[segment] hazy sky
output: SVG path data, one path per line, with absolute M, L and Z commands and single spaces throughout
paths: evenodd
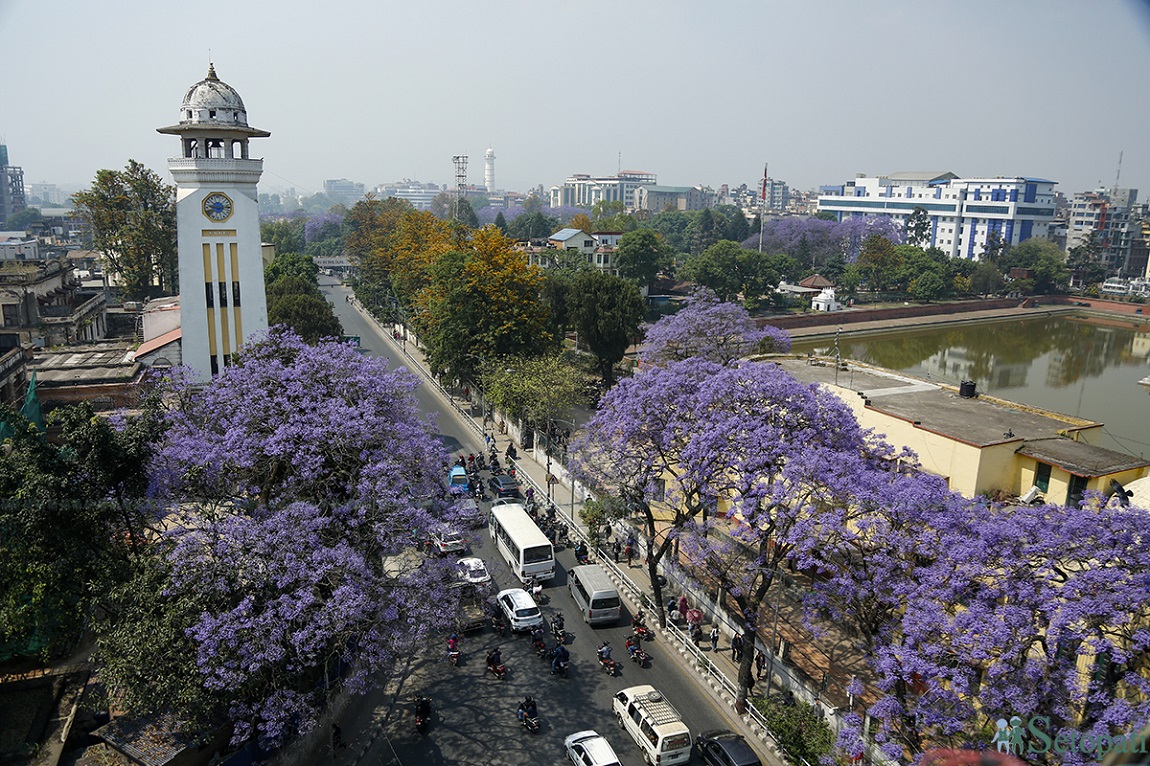
M 273 135 L 254 142 L 253 154 L 265 158 L 261 191 L 319 191 L 325 178 L 347 177 L 371 186 L 405 178 L 444 184 L 453 181 L 452 155 L 470 155 L 469 181 L 483 184 L 483 150 L 495 148 L 497 187 L 518 190 L 558 184 L 570 173 L 609 174 L 621 168 L 651 171 L 666 185 L 757 183 L 768 160 L 771 175 L 801 189 L 899 170 L 949 170 L 964 176 L 1038 176 L 1055 180 L 1066 194 L 1114 183 L 1119 153 L 1124 151 L 1120 183 L 1150 197 L 1150 13 L 1145 0 L 723 0 L 487 0 L 374 0 L 178 2 L 167 0 L 0 0 L 0 28 L 7 60 L 0 83 L 0 136 L 27 181 L 87 186 L 99 168 L 122 168 L 131 157 L 167 176 L 166 159 L 177 152 L 178 139 L 154 131 L 176 121 L 185 89 L 205 76 L 210 53 L 220 78 L 239 90 L 251 123 Z

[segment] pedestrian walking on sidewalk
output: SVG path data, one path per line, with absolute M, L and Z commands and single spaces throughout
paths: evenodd
M 628 568 L 632 568 L 632 563 L 634 556 L 634 548 L 632 544 L 628 543 L 625 548 L 625 554 Z
M 766 661 L 765 653 L 761 649 L 756 652 L 755 661 L 756 679 L 760 679 L 764 672 Z
M 698 647 L 701 639 L 702 633 L 701 626 L 697 623 L 691 623 L 689 630 L 690 637 L 695 646 Z
M 684 623 L 686 623 L 686 616 L 688 609 L 688 602 L 687 598 L 684 594 L 680 596 L 678 603 L 678 611 L 680 616 L 680 620 Z
M 717 647 L 719 639 L 719 630 L 717 625 L 712 627 L 709 636 L 712 653 L 717 652 Z
M 622 550 L 622 544 L 617 538 L 612 544 L 612 550 L 614 559 L 614 563 L 618 564 L 620 559 L 620 555 Z
M 742 634 L 736 632 L 731 640 L 732 657 L 733 661 L 737 663 L 741 661 L 744 645 Z

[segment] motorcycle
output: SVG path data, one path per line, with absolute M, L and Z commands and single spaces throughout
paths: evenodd
M 566 678 L 568 674 L 568 667 L 570 663 L 569 660 L 562 660 L 554 664 L 555 668 L 554 673 Z
M 653 641 L 655 637 L 655 632 L 643 624 L 638 624 L 633 627 L 633 632 L 635 637 L 642 641 Z
M 525 590 L 530 594 L 537 604 L 548 604 L 549 598 L 544 592 L 542 583 L 532 578 L 525 583 Z
M 551 620 L 551 627 L 554 639 L 560 645 L 565 644 L 566 636 L 564 622 L 561 613 Z
M 526 730 L 530 732 L 535 733 L 540 730 L 540 725 L 538 716 L 530 716 L 524 715 L 521 721 Z
M 449 650 L 449 657 L 451 665 L 456 667 L 460 665 L 461 659 L 461 652 L 457 649 Z
M 580 543 L 576 548 L 575 553 L 578 563 L 584 565 L 590 563 L 590 552 L 588 546 L 584 543 Z
M 421 696 L 416 698 L 415 705 L 415 727 L 418 734 L 425 735 L 428 731 L 431 715 L 431 702 L 430 698 Z
M 549 651 L 545 641 L 541 639 L 533 641 L 533 645 L 536 653 L 539 658 L 544 659 L 549 655 Z
M 499 680 L 504 680 L 507 673 L 507 666 L 503 663 L 499 663 L 497 664 L 490 664 L 487 666 L 489 671 Z
M 650 658 L 647 652 L 643 650 L 638 642 L 632 640 L 628 640 L 627 647 L 631 661 L 636 663 L 642 668 L 648 667 Z
M 505 636 L 506 626 L 502 618 L 497 615 L 492 615 L 491 620 L 493 629 L 496 630 L 501 638 Z
M 610 675 L 615 677 L 620 667 L 619 663 L 610 657 L 603 654 L 603 649 L 608 645 L 604 642 L 597 651 L 597 658 L 601 667 Z
M 477 456 L 476 461 L 476 465 L 479 471 L 486 470 L 487 466 L 486 459 L 482 453 Z

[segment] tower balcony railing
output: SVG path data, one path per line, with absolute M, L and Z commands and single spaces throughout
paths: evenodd
M 180 157 L 168 159 L 169 169 L 173 171 L 180 170 L 239 172 L 257 172 L 262 171 L 262 158 L 247 159 L 235 158 L 214 158 L 196 157 L 190 158 Z

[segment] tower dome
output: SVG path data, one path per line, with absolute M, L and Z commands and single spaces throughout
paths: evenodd
M 190 87 L 184 96 L 180 113 L 180 124 L 196 124 L 230 126 L 247 126 L 246 110 L 242 99 L 236 90 L 219 79 L 214 69 L 214 64 L 210 64 L 207 76 Z

